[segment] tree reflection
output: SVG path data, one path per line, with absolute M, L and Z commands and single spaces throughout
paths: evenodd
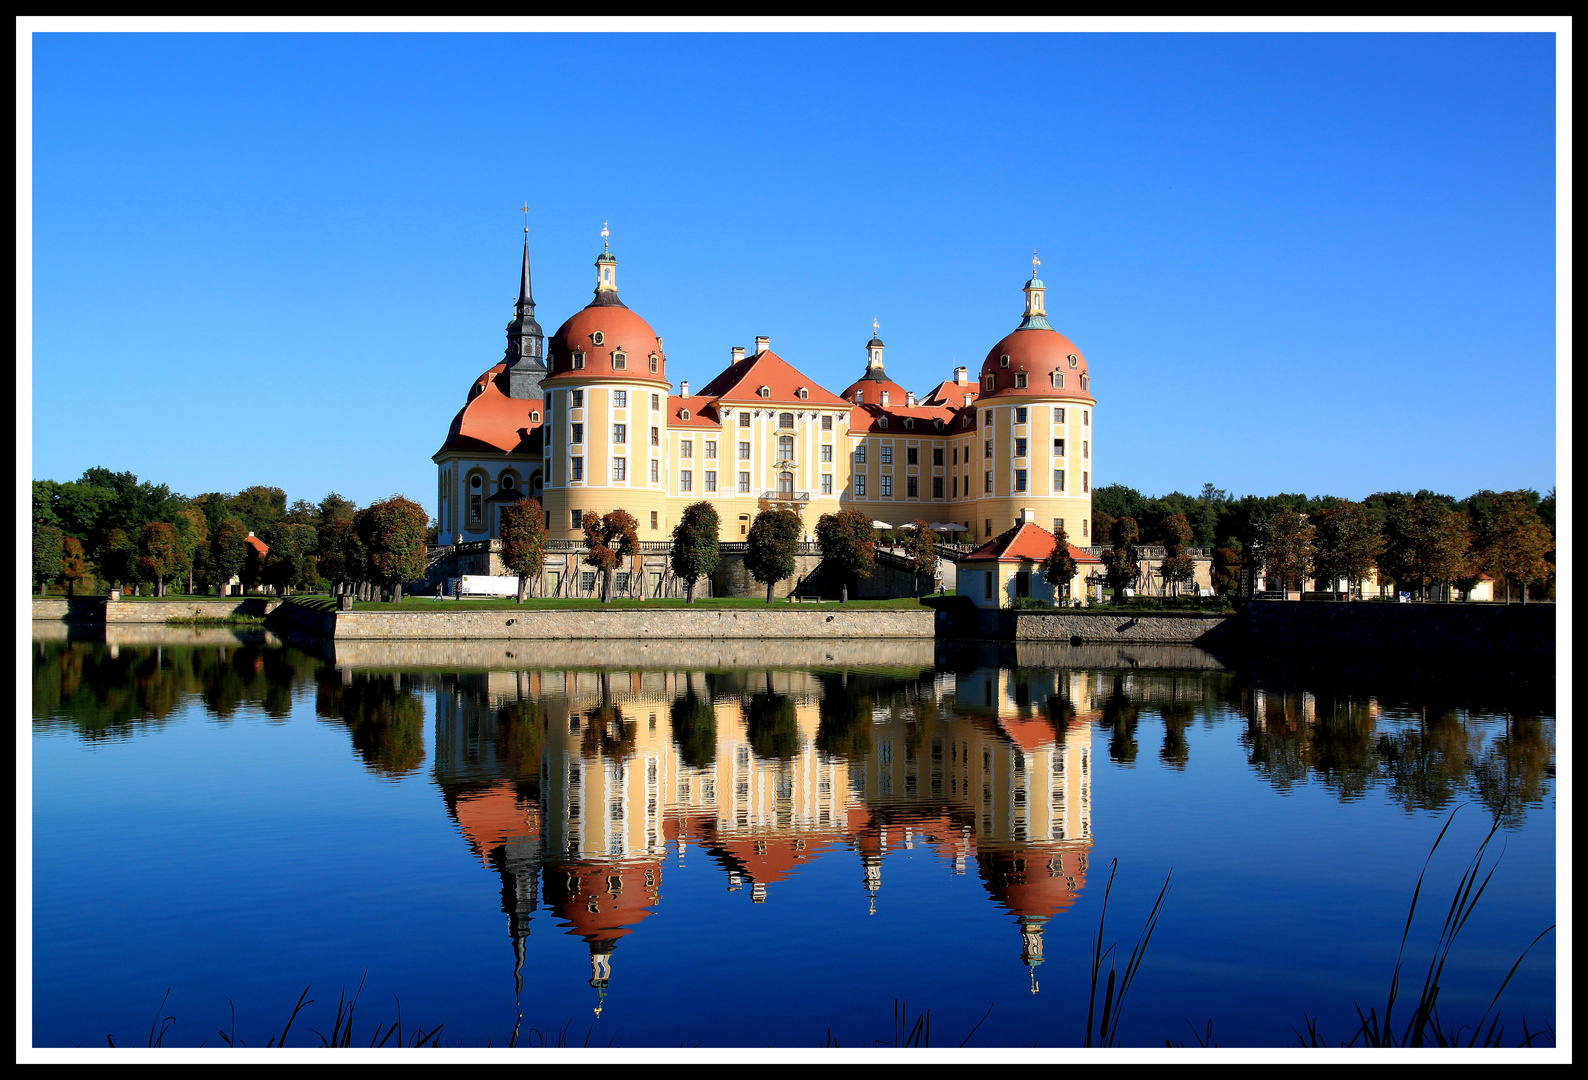
M 715 761 L 717 736 L 715 710 L 709 697 L 702 697 L 690 689 L 685 695 L 674 699 L 670 706 L 670 719 L 672 735 L 679 749 L 681 763 L 687 768 L 700 769 L 708 767 Z
M 353 745 L 370 771 L 389 777 L 399 777 L 415 771 L 424 760 L 423 732 L 423 708 L 415 687 L 403 686 L 403 676 L 395 673 L 340 672 L 328 667 L 320 671 L 316 701 L 316 714 L 322 718 L 347 724 Z
M 1164 726 L 1164 735 L 1159 757 L 1165 765 L 1177 771 L 1184 771 L 1189 758 L 1189 748 L 1185 735 L 1185 730 L 1194 718 L 1195 712 L 1192 703 L 1176 701 L 1161 706 L 1160 712 Z
M 752 751 L 760 758 L 770 760 L 790 760 L 800 752 L 802 741 L 798 730 L 794 700 L 787 695 L 774 693 L 769 690 L 753 694 L 745 707 L 748 737 Z
M 1135 734 L 1140 714 L 1139 706 L 1126 691 L 1124 674 L 1118 672 L 1113 679 L 1112 692 L 1102 705 L 1101 725 L 1110 732 L 1109 752 L 1111 759 L 1120 764 L 1134 764 L 1138 751 Z

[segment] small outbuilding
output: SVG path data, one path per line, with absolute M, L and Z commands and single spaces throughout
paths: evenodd
M 1055 535 L 1028 520 L 1003 533 L 955 561 L 959 594 L 970 598 L 976 606 L 984 608 L 1008 608 L 1016 606 L 1016 600 L 1030 599 L 1051 605 L 1066 598 L 1081 600 L 1086 596 L 1086 579 L 1101 568 L 1101 560 L 1072 544 L 1066 546 L 1076 569 L 1068 587 L 1056 589 L 1042 576 L 1041 567 L 1057 543 Z

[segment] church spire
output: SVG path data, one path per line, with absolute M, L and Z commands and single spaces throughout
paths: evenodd
M 1022 288 L 1025 294 L 1025 309 L 1023 321 L 1017 329 L 1052 329 L 1045 316 L 1045 285 L 1037 276 L 1040 260 L 1034 250 L 1032 261 L 1032 275 Z
M 513 320 L 507 325 L 507 343 L 503 361 L 506 367 L 508 397 L 515 399 L 541 399 L 543 395 L 540 384 L 547 372 L 544 362 L 544 337 L 542 329 L 534 317 L 535 305 L 532 294 L 528 228 L 526 224 L 522 257 L 520 291 L 515 304 Z

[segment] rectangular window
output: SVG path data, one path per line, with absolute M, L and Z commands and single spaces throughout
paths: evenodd
M 717 456 L 717 443 L 713 440 L 706 440 L 704 448 L 704 454 L 705 458 L 714 460 Z
M 893 458 L 893 448 L 891 443 L 881 445 L 880 460 L 881 464 L 892 464 Z
M 993 599 L 994 580 L 995 571 L 988 571 L 984 573 L 984 599 L 989 600 Z M 990 522 L 989 520 L 987 532 L 990 536 Z
M 854 461 L 858 464 L 864 464 L 867 460 L 867 444 L 864 442 L 857 444 L 854 453 Z
M 1015 441 L 1015 457 L 1020 458 L 1027 456 L 1027 439 L 1018 437 Z
M 652 411 L 657 411 L 659 408 L 659 395 L 655 394 L 650 394 L 650 407 Z M 655 371 L 655 359 L 653 356 L 652 361 L 653 365 L 651 370 Z
M 958 459 L 958 448 L 957 446 L 952 449 L 952 464 L 957 466 L 959 462 Z
M 620 444 L 626 443 L 626 424 L 613 424 L 613 443 Z
M 1065 439 L 1056 437 L 1053 441 L 1053 456 L 1062 458 L 1065 454 Z
M 742 493 L 748 493 L 750 490 L 750 472 L 740 472 L 738 476 L 738 491 Z
M 914 476 L 910 476 L 906 478 L 907 484 L 907 497 L 914 498 L 918 497 L 919 493 L 918 488 L 918 477 Z
M 612 478 L 615 481 L 622 481 L 626 480 L 626 457 L 613 457 Z
M 991 410 L 985 410 L 983 413 L 983 424 L 987 427 L 992 427 L 994 423 L 994 412 Z
M 653 531 L 658 529 L 659 525 L 659 511 L 650 511 L 650 526 Z
M 933 477 L 933 499 L 941 499 L 944 497 L 944 477 Z
M 992 524 L 991 519 L 984 519 L 984 537 L 992 537 Z
M 944 466 L 944 452 L 942 448 L 934 448 L 932 452 L 933 456 L 933 466 Z
M 794 461 L 794 436 L 779 436 L 777 456 L 779 461 Z
M 739 449 L 738 456 L 740 460 L 750 460 L 750 443 L 746 441 L 738 444 Z
M 1089 410 L 1083 410 L 1083 426 L 1089 426 L 1089 421 L 1090 415 Z
M 482 513 L 482 496 L 478 494 L 470 494 L 470 510 L 471 520 L 477 522 L 481 519 Z
M 821 494 L 826 495 L 831 495 L 833 491 L 832 474 L 823 473 L 821 477 Z
M 655 459 L 651 459 L 650 464 L 650 480 L 653 484 L 659 482 L 659 461 Z
M 613 366 L 614 370 L 626 370 L 626 354 L 621 352 L 615 352 L 613 355 Z
M 833 462 L 833 448 L 831 444 L 822 444 L 820 452 L 820 460 L 823 462 Z
M 659 428 L 653 425 L 650 429 L 650 445 L 655 446 L 659 446 Z
M 1056 468 L 1053 472 L 1053 489 L 1056 493 L 1065 491 L 1065 470 Z
M 708 470 L 704 475 L 704 490 L 707 492 L 715 492 L 717 489 L 717 472 Z
M 1015 491 L 1019 492 L 1023 492 L 1027 490 L 1027 471 L 1023 469 L 1017 469 L 1015 472 Z
M 682 470 L 680 473 L 680 489 L 683 493 L 692 491 L 693 475 L 692 470 Z
M 1083 460 L 1089 459 L 1089 440 L 1083 440 Z
M 1027 409 L 1023 407 L 1015 409 L 1015 424 L 1023 424 L 1027 422 Z
M 912 447 L 907 448 L 907 465 L 916 465 L 919 463 L 918 458 L 918 448 Z
M 583 481 L 583 468 L 584 464 L 583 457 L 579 456 L 575 456 L 570 459 L 570 479 L 574 481 Z
M 680 441 L 680 456 L 683 458 L 692 458 L 693 442 L 689 439 L 685 439 Z
M 617 408 L 627 408 L 627 391 L 623 390 L 615 390 L 613 393 L 613 406 Z
M 1053 423 L 1058 424 L 1065 424 L 1065 408 L 1053 408 Z
M 585 571 L 581 573 L 581 591 L 588 593 L 593 591 L 595 587 L 595 580 L 596 574 L 592 571 Z
M 749 427 L 750 425 L 751 417 L 749 412 L 738 412 L 738 426 L 743 427 Z
M 1056 537 L 1063 531 L 1063 519 L 1053 519 L 1053 532 Z M 1054 768 L 1058 768 L 1056 764 Z
M 824 414 L 821 418 L 821 430 L 828 431 L 833 430 L 833 417 L 829 414 Z
M 571 442 L 575 444 L 582 444 L 583 440 L 584 425 L 581 423 L 575 423 L 571 425 Z
M 863 474 L 858 474 L 853 477 L 853 484 L 854 494 L 858 497 L 865 497 L 867 490 L 867 477 Z
M 582 527 L 582 518 L 583 512 L 578 509 L 570 509 L 570 515 L 571 521 L 570 528 L 574 529 L 578 529 Z
M 583 406 L 583 400 L 584 394 L 583 390 L 574 390 L 570 392 L 572 397 L 571 408 L 579 408 Z
M 891 497 L 893 493 L 892 486 L 892 475 L 883 474 L 880 479 L 880 495 L 883 497 Z
M 991 440 L 987 440 L 984 444 L 984 458 L 992 458 L 992 447 L 993 445 Z
M 984 473 L 984 492 L 989 493 L 993 492 L 992 481 L 992 474 L 991 471 Z
M 952 497 L 957 499 L 959 496 L 959 479 L 956 475 L 952 480 Z
M 1089 472 L 1083 471 L 1083 493 L 1089 493 Z
M 572 356 L 572 367 L 575 369 L 583 369 L 585 365 L 584 362 L 585 358 L 583 352 L 575 352 Z
M 1023 372 L 1017 372 L 1015 376 L 1015 384 L 1016 388 L 1027 388 L 1027 373 Z M 1025 410 L 1018 410 L 1022 412 Z

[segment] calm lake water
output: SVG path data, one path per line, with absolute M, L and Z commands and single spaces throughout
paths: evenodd
M 1112 866 L 1118 862 L 1103 938 L 1129 952 L 1167 876 L 1171 887 L 1119 1027 L 1123 1045 L 1193 1044 L 1208 1022 L 1220 1046 L 1292 1046 L 1309 1016 L 1332 1044 L 1354 1034 L 1356 1002 L 1381 1011 L 1417 876 L 1446 819 L 1455 819 L 1432 862 L 1406 955 L 1413 1000 L 1459 877 L 1499 814 L 1498 869 L 1446 965 L 1439 1011 L 1446 1024 L 1475 1022 L 1528 942 L 1555 920 L 1555 688 L 1550 670 L 1339 657 L 1219 658 L 1192 648 L 946 647 L 928 642 L 285 645 L 261 633 L 157 628 L 73 641 L 64 627 L 37 627 L 33 647 L 33 1037 L 35 1046 L 145 1045 L 155 1016 L 173 1016 L 164 1045 L 265 1044 L 313 984 L 288 1042 L 312 1046 L 330 1032 L 339 992 L 363 986 L 356 1031 L 401 1017 L 465 1046 L 558 1039 L 603 1046 L 870 1045 L 895 1039 L 894 1002 L 931 1013 L 931 1045 L 1079 1046 L 1086 1021 L 1091 948 Z M 1555 1021 L 1555 935 L 1529 953 L 1500 1001 L 1508 1043 Z

